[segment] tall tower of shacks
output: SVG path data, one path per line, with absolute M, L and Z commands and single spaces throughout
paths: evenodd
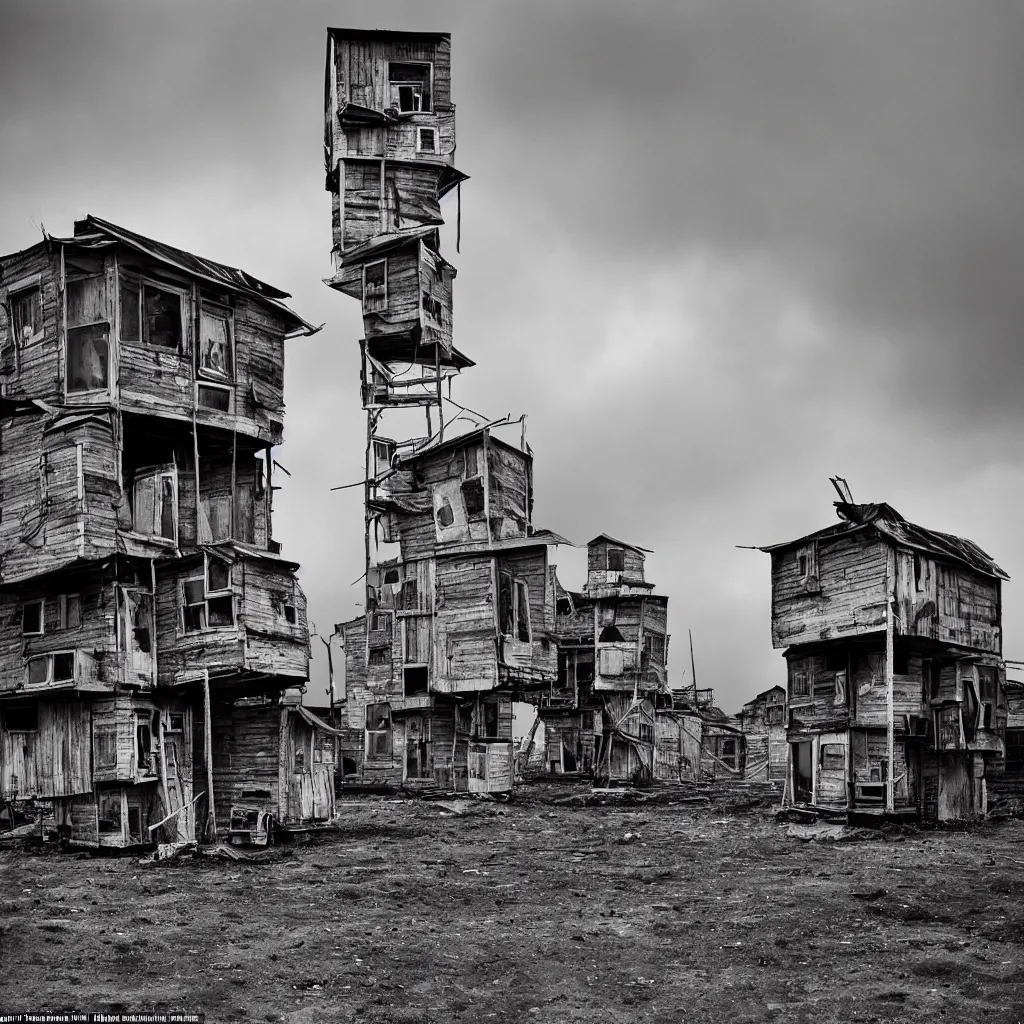
M 0 258 L 0 802 L 41 801 L 52 810 L 54 826 L 67 841 L 117 847 L 211 836 L 237 813 L 269 814 L 283 825 L 321 821 L 333 812 L 333 740 L 280 696 L 309 677 L 305 598 L 272 533 L 275 448 L 282 441 L 284 339 L 313 330 L 282 302 L 287 294 L 239 270 L 193 255 L 92 216 L 77 222 L 71 238 L 46 237 L 32 248 Z
M 450 35 L 330 29 L 327 40 L 325 130 L 327 186 L 333 197 L 333 275 L 328 284 L 362 302 L 364 338 L 360 341 L 362 403 L 365 410 L 365 614 L 343 625 L 349 736 L 346 767 L 367 782 L 477 790 L 508 789 L 512 781 L 511 739 L 513 698 L 550 685 L 556 676 L 557 654 L 554 639 L 554 577 L 547 551 L 562 538 L 532 526 L 532 457 L 521 421 L 487 421 L 449 399 L 452 378 L 474 363 L 452 344 L 454 267 L 440 254 L 441 200 L 467 177 L 455 168 L 455 112 L 450 89 Z

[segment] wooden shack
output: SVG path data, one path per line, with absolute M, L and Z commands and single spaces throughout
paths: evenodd
M 847 497 L 835 504 L 841 523 L 794 541 L 764 548 L 772 557 L 772 636 L 776 648 L 783 648 L 787 664 L 788 799 L 798 803 L 842 808 L 859 813 L 900 812 L 947 820 L 985 814 L 988 772 L 1003 754 L 1006 717 L 1005 670 L 1002 660 L 1001 584 L 1007 575 L 972 541 L 913 525 L 887 504 L 856 505 Z

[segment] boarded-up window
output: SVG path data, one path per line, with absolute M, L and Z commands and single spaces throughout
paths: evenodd
M 601 675 L 606 676 L 618 676 L 623 674 L 624 663 L 623 652 L 620 648 L 605 648 L 600 650 L 600 667 Z
M 143 286 L 142 296 L 144 339 L 145 343 L 154 347 L 176 350 L 180 350 L 182 338 L 182 302 L 181 295 L 146 282 Z
M 366 264 L 363 269 L 363 313 L 378 312 L 387 308 L 387 259 Z
M 38 285 L 11 293 L 10 297 L 13 339 L 19 346 L 40 339 L 43 333 L 41 294 Z
M 808 668 L 808 663 L 806 659 L 800 659 L 789 662 L 789 692 L 791 698 L 800 697 L 810 696 L 810 678 Z
M 386 703 L 366 705 L 365 715 L 366 741 L 366 756 L 371 757 L 389 757 L 392 752 L 392 730 L 390 706 Z
M 820 748 L 820 764 L 823 769 L 828 770 L 844 770 L 846 763 L 845 747 L 841 744 L 822 744 Z
M 109 321 L 106 309 L 106 294 L 104 277 L 91 277 L 75 280 L 68 280 L 66 288 L 67 314 L 67 326 L 73 327 Z
M 200 318 L 200 343 L 199 362 L 200 370 L 230 380 L 233 373 L 232 331 L 230 313 L 203 307 Z
M 67 392 L 72 393 L 107 390 L 109 377 L 108 366 L 109 357 L 108 326 L 104 323 L 67 330 L 67 355 L 66 376 Z

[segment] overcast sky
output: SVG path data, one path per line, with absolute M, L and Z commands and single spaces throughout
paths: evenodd
M 669 598 L 672 683 L 689 682 L 688 628 L 694 636 L 698 684 L 712 687 L 727 712 L 784 677 L 784 661 L 771 647 L 769 557 L 734 546 L 788 540 L 835 522 L 829 474 L 846 476 L 858 501 L 887 501 L 919 524 L 972 537 L 1014 577 L 1024 577 L 1021 329 L 1024 324 L 1024 4 L 983 0 L 896 2 L 506 2 L 48 2 L 5 2 L 0 88 L 0 247 L 14 252 L 90 213 L 256 274 L 293 294 L 292 307 L 325 330 L 287 350 L 285 443 L 277 458 L 291 473 L 277 499 L 275 529 L 286 554 L 300 561 L 311 617 L 322 630 L 357 613 L 362 569 L 361 491 L 329 491 L 362 475 L 364 418 L 358 400 L 359 303 L 321 284 L 330 271 L 330 198 L 323 188 L 323 81 L 326 26 L 451 31 L 459 168 L 472 177 L 463 187 L 462 254 L 455 255 L 455 344 L 479 364 L 455 383 L 453 398 L 494 415 L 525 412 L 535 460 L 535 522 L 582 543 L 601 531 L 653 549 L 648 575 Z M 1005 585 L 1005 655 L 1024 659 L 1024 604 L 1017 581 Z

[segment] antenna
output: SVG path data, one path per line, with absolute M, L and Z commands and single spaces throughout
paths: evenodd
M 837 476 L 829 478 L 830 481 L 839 495 L 842 501 L 851 504 L 855 504 L 851 490 L 845 478 Z

